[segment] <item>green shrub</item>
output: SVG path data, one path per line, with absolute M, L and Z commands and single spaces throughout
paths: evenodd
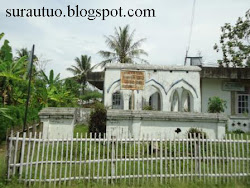
M 95 102 L 94 108 L 91 112 L 90 115 L 89 132 L 100 134 L 98 133 L 105 133 L 106 131 L 106 127 L 107 111 L 105 107 L 102 103 L 98 102 L 96 104 Z
M 144 106 L 143 105 L 143 110 L 153 110 L 152 106 L 148 105 Z
M 207 132 L 202 131 L 202 129 L 194 128 L 190 128 L 187 133 L 188 134 L 188 138 L 199 138 L 198 134 L 199 135 L 200 135 L 201 140 L 203 138 L 202 135 L 203 134 L 205 139 L 209 138 L 208 137 L 206 133 Z
M 246 133 L 242 130 L 238 129 L 232 132 L 236 134 L 241 134 Z
M 226 103 L 226 101 L 216 96 L 212 97 L 209 98 L 208 107 L 208 112 L 213 113 L 219 113 L 224 112 L 224 109 L 227 108 Z

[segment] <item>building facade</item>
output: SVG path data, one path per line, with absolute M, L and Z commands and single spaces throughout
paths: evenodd
M 201 112 L 201 103 L 200 80 L 200 68 L 195 66 L 172 66 L 174 67 L 166 66 L 138 65 L 115 65 L 106 65 L 104 84 L 104 105 L 111 109 L 116 109 L 131 110 L 133 102 L 134 104 L 133 110 L 141 110 L 149 108 L 156 111 L 191 112 Z M 121 71 L 144 71 L 145 82 L 143 90 L 126 90 L 121 88 Z
M 104 91 L 104 105 L 110 109 L 118 110 L 119 114 L 124 110 L 132 110 L 127 113 L 131 113 L 130 118 L 126 115 L 126 121 L 123 121 L 123 116 L 121 115 L 116 119 L 117 113 L 111 110 L 109 114 L 110 118 L 107 125 L 111 128 L 110 131 L 114 131 L 118 127 L 122 128 L 123 124 L 117 125 L 122 122 L 127 122 L 127 124 L 120 132 L 125 132 L 129 129 L 127 125 L 131 125 L 130 131 L 134 132 L 132 126 L 136 132 L 150 132 L 154 130 L 160 132 L 168 132 L 171 136 L 178 126 L 172 123 L 173 113 L 177 113 L 180 118 L 182 123 L 176 123 L 182 127 L 183 133 L 191 127 L 198 127 L 211 133 L 212 137 L 219 138 L 225 134 L 225 129 L 221 128 L 222 124 L 226 124 L 229 131 L 239 130 L 250 133 L 250 68 L 229 68 L 209 67 L 187 66 L 163 66 L 151 65 L 111 64 L 106 66 L 105 71 L 97 73 L 91 73 L 88 77 L 89 82 L 97 86 Z M 121 86 L 121 71 L 132 71 L 143 71 L 145 76 L 145 83 L 143 90 L 124 90 Z M 217 96 L 226 101 L 227 107 L 221 117 L 216 119 L 213 115 L 206 114 L 208 110 L 209 97 Z M 141 115 L 143 110 L 153 110 L 151 114 L 161 114 L 160 121 L 155 118 L 151 123 L 153 127 L 148 127 L 148 114 Z M 185 117 L 189 118 L 189 122 L 185 122 Z M 214 117 L 209 120 L 209 116 Z M 179 119 L 175 117 L 175 122 Z M 142 126 L 147 124 L 146 128 Z M 135 128 L 136 126 L 141 128 Z

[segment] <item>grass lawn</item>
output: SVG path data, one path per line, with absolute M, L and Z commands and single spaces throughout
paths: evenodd
M 74 129 L 74 136 L 75 138 L 78 132 L 80 138 L 81 135 L 81 133 L 84 138 L 86 133 L 88 134 L 88 126 L 83 124 L 78 124 L 80 125 L 76 125 Z

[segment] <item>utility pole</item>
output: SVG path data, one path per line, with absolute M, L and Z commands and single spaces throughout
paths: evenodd
M 29 131 L 29 130 L 27 126 L 27 118 L 28 110 L 30 95 L 30 89 L 31 85 L 32 73 L 33 66 L 34 52 L 35 45 L 32 46 L 32 51 L 31 51 L 29 59 L 28 72 L 28 77 L 29 81 L 28 86 L 28 94 L 26 102 L 25 112 L 24 123 L 23 128 L 23 132 L 26 132 L 27 129 L 28 133 Z M 26 128 L 26 130 L 24 129 Z

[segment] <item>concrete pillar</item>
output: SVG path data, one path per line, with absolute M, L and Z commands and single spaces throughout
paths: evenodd
M 141 122 L 143 122 L 139 119 L 133 119 L 132 124 L 132 136 L 136 139 L 140 138 L 141 134 Z
M 177 90 L 178 94 L 178 101 L 179 99 L 178 106 L 178 110 L 179 112 L 182 111 L 182 95 L 183 89 L 182 88 L 178 88 Z
M 129 101 L 130 95 L 126 93 L 124 93 L 123 96 L 123 109 L 125 110 L 129 110 Z
M 134 110 L 142 110 L 142 92 L 138 90 L 135 90 L 134 93 L 134 98 L 135 102 L 134 100 L 135 104 L 134 102 L 135 107 L 134 105 Z
M 43 124 L 43 138 L 48 139 L 65 138 L 69 138 L 73 137 L 73 131 L 76 119 L 76 109 L 74 108 L 55 108 L 51 107 L 49 108 L 45 108 L 40 111 L 39 114 L 40 119 Z

